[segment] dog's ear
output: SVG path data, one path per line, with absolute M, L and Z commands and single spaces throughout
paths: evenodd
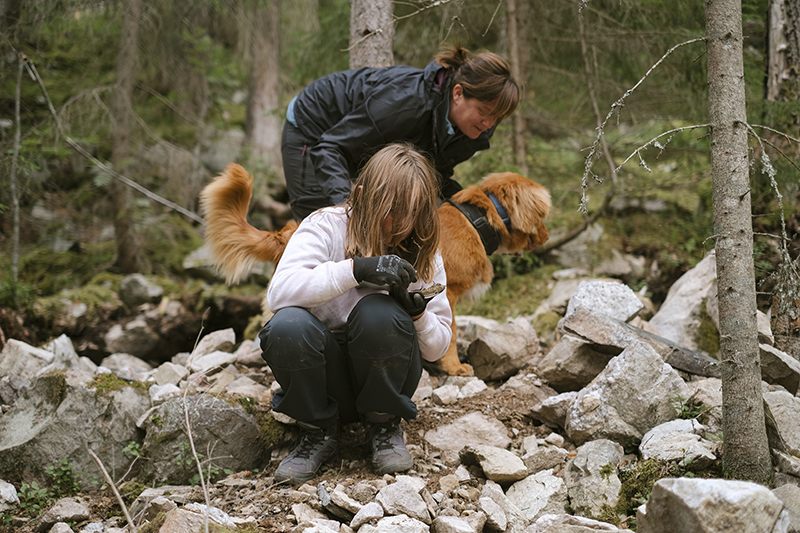
M 543 221 L 549 213 L 551 202 L 549 191 L 541 185 L 519 175 L 514 175 L 513 179 L 507 180 L 503 187 L 505 199 L 504 203 L 511 219 L 512 226 L 528 234 L 538 234 L 543 225 Z

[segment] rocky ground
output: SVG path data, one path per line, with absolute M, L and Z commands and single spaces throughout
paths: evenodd
M 519 317 L 501 324 L 476 317 L 458 317 L 460 348 L 476 370 L 473 377 L 447 377 L 428 365 L 415 397 L 420 416 L 404 423 L 406 441 L 415 460 L 412 471 L 378 478 L 371 472 L 363 429 L 357 423 L 343 427 L 340 455 L 311 482 L 296 488 L 274 483 L 272 475 L 279 461 L 291 448 L 296 429 L 268 409 L 276 384 L 251 341 L 236 339 L 232 329 L 206 332 L 192 353 L 180 353 L 156 367 L 130 354 L 152 326 L 170 321 L 170 304 L 141 303 L 139 315 L 105 333 L 108 345 L 128 346 L 96 363 L 79 355 L 66 335 L 40 348 L 9 338 L 0 355 L 0 473 L 0 507 L 4 531 L 64 533 L 131 533 L 128 516 L 140 533 L 195 533 L 203 530 L 208 515 L 209 531 L 357 533 L 588 533 L 595 531 L 675 532 L 675 520 L 700 525 L 680 531 L 743 531 L 784 533 L 800 526 L 800 398 L 800 363 L 771 346 L 769 323 L 760 325 L 763 393 L 776 476 L 771 487 L 720 479 L 722 394 L 716 361 L 698 349 L 701 329 L 714 320 L 715 263 L 712 255 L 676 283 L 675 294 L 653 316 L 643 299 L 619 281 L 584 278 L 560 280 L 536 315 L 553 313 L 560 317 L 557 330 L 536 335 L 536 317 Z M 86 448 L 101 456 L 114 484 L 83 474 L 98 471 Z M 205 486 L 198 484 L 195 457 L 216 475 Z M 186 439 L 186 419 L 192 427 L 192 443 Z M 113 488 L 120 491 L 125 507 L 119 504 Z

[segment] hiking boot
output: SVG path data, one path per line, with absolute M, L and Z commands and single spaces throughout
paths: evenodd
M 302 431 L 299 444 L 295 448 L 287 457 L 282 460 L 275 472 L 274 478 L 277 483 L 286 481 L 293 485 L 307 482 L 315 477 L 321 465 L 333 458 L 338 451 L 338 423 L 328 428 L 321 428 L 302 424 L 298 424 Z
M 399 416 L 385 422 L 365 422 L 367 435 L 370 441 L 372 453 L 371 460 L 372 467 L 378 475 L 405 471 L 413 467 L 413 459 L 409 453 L 404 442 L 402 429 Z

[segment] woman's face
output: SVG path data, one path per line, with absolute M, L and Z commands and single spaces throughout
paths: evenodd
M 475 139 L 482 133 L 495 125 L 497 118 L 491 114 L 495 107 L 495 102 L 486 102 L 473 98 L 464 97 L 462 85 L 456 84 L 453 89 L 450 108 L 449 118 L 454 127 L 459 130 L 471 139 Z

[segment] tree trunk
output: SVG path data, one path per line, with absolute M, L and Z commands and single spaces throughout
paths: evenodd
M 0 33 L 5 34 L 11 42 L 17 41 L 17 26 L 21 13 L 21 0 L 4 0 L 0 2 Z
M 122 21 L 115 87 L 112 104 L 112 111 L 114 119 L 112 131 L 113 147 L 111 161 L 116 171 L 123 174 L 126 159 L 130 156 L 130 128 L 132 109 L 131 96 L 138 53 L 138 33 L 140 18 L 141 0 L 125 0 Z M 135 236 L 132 217 L 130 211 L 130 188 L 118 180 L 112 180 L 110 189 L 115 217 L 114 222 L 117 251 L 116 267 L 120 272 L 127 273 L 142 272 L 144 264 L 139 245 Z
M 746 119 L 741 0 L 706 0 L 709 104 L 714 223 L 717 262 L 724 439 L 723 469 L 726 476 L 768 483 L 772 473 L 763 406 L 756 314 L 756 301 Z
M 250 55 L 249 88 L 245 129 L 246 141 L 249 151 L 250 164 L 255 172 L 261 169 L 269 170 L 270 174 L 277 176 L 284 182 L 280 155 L 281 123 L 279 114 L 280 62 L 279 54 L 280 46 L 280 0 L 253 0 L 249 19 L 251 23 L 250 34 Z
M 392 46 L 394 37 L 393 4 L 392 0 L 351 0 L 350 34 L 350 58 L 349 65 L 351 69 L 366 67 L 381 67 L 390 66 L 394 63 Z
M 509 44 L 509 58 L 512 77 L 523 87 L 524 71 L 523 55 L 527 57 L 526 39 L 518 34 L 518 27 L 525 27 L 520 22 L 520 10 L 516 0 L 507 0 L 507 13 Z M 521 104 L 512 117 L 514 129 L 513 142 L 516 163 L 522 174 L 527 176 L 528 170 L 526 155 L 526 131 L 525 118 Z
M 770 0 L 768 15 L 768 29 L 766 99 L 770 101 L 790 101 L 800 99 L 800 41 L 800 3 L 795 0 Z

